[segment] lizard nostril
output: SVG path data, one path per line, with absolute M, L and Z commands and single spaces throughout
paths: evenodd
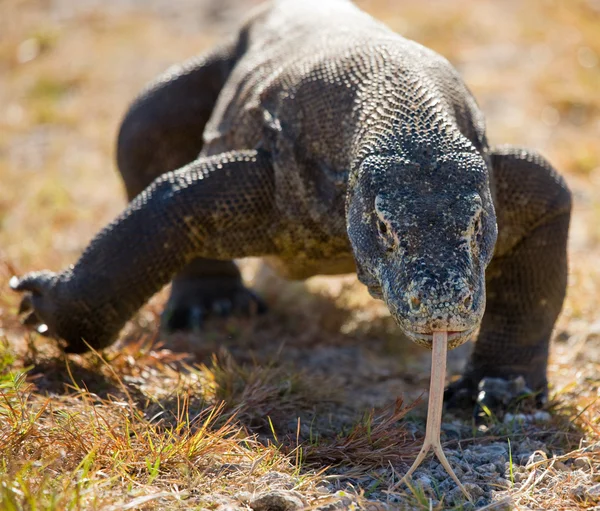
M 472 302 L 472 297 L 473 296 L 469 295 L 463 300 L 463 305 L 465 308 L 469 308 L 471 306 Z
M 420 309 L 421 303 L 420 299 L 417 297 L 412 297 L 409 301 L 410 307 L 412 311 L 417 311 Z

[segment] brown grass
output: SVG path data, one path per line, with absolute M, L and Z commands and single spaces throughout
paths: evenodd
M 40 0 L 0 1 L 0 310 L 0 509 L 215 509 L 222 505 L 247 506 L 257 494 L 272 488 L 293 489 L 308 508 L 331 503 L 377 508 L 386 501 L 385 492 L 397 479 L 389 464 L 403 471 L 418 447 L 407 432 L 405 416 L 409 410 L 395 403 L 401 393 L 411 403 L 427 385 L 427 355 L 399 340 L 384 306 L 370 299 L 354 278 L 316 279 L 306 284 L 292 284 L 262 277 L 251 262 L 244 269 L 273 306 L 269 318 L 215 325 L 200 339 L 181 338 L 161 347 L 153 343 L 165 292 L 158 295 L 129 325 L 119 345 L 102 354 L 63 357 L 52 343 L 22 329 L 15 316 L 19 298 L 7 290 L 9 276 L 40 268 L 59 269 L 73 262 L 92 235 L 123 208 L 124 199 L 113 161 L 114 141 L 120 118 L 137 91 L 158 72 L 210 45 L 229 25 L 228 20 L 214 21 L 210 1 L 171 3 L 155 0 L 141 6 L 133 2 L 44 2 Z M 393 28 L 441 52 L 459 68 L 487 116 L 492 143 L 515 142 L 539 149 L 565 173 L 576 200 L 570 247 L 571 271 L 567 302 L 557 328 L 550 369 L 553 421 L 518 433 L 543 439 L 551 455 L 526 466 L 526 477 L 494 498 L 509 499 L 515 509 L 587 509 L 599 504 L 585 495 L 585 489 L 600 482 L 600 299 L 600 194 L 600 94 L 600 8 L 595 0 L 458 0 L 451 2 L 363 0 L 359 3 Z M 462 443 L 514 438 L 515 432 L 502 424 L 490 424 L 488 431 Z M 428 495 L 400 495 L 411 509 L 429 509 Z M 582 468 L 571 470 L 577 458 Z

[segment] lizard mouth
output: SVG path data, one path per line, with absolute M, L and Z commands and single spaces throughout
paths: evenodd
M 478 327 L 478 326 L 459 331 L 448 331 L 448 346 L 450 350 L 457 347 L 471 339 Z M 410 330 L 404 330 L 405 335 L 415 342 L 431 349 L 433 342 L 433 332 L 418 332 Z

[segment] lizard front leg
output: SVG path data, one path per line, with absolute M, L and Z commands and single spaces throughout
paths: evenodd
M 33 326 L 42 325 L 47 334 L 66 340 L 68 352 L 84 352 L 90 346 L 100 349 L 112 343 L 127 320 L 154 294 L 172 279 L 175 274 L 196 257 L 223 259 L 268 254 L 272 248 L 267 231 L 276 216 L 273 211 L 274 180 L 269 154 L 253 150 L 226 153 L 200 159 L 176 171 L 164 174 L 133 200 L 122 214 L 94 238 L 74 267 L 57 274 L 48 271 L 31 273 L 11 281 L 12 288 L 26 293 L 20 311 L 30 313 L 24 322 Z
M 162 174 L 179 168 L 195 160 L 201 152 L 203 145 L 202 135 L 219 96 L 240 54 L 238 36 L 234 36 L 224 44 L 188 61 L 170 68 L 145 89 L 132 104 L 123 121 L 119 133 L 117 148 L 118 166 L 130 201 Z M 166 332 L 198 330 L 211 315 L 226 316 L 230 314 L 242 315 L 266 310 L 265 304 L 252 290 L 245 287 L 240 271 L 235 262 L 202 258 L 195 258 L 173 277 L 170 295 L 161 318 L 161 329 Z
M 496 194 L 495 202 L 498 219 L 499 235 L 494 257 L 486 272 L 487 304 L 478 339 L 465 373 L 461 380 L 449 387 L 446 394 L 449 404 L 458 405 L 477 396 L 481 403 L 498 410 L 506 407 L 513 396 L 508 390 L 523 391 L 525 386 L 543 396 L 547 389 L 546 373 L 551 332 L 562 307 L 567 285 L 567 240 L 571 207 L 571 195 L 564 181 L 546 160 L 533 153 L 519 148 L 501 147 L 491 153 Z M 504 384 L 495 378 L 522 384 Z

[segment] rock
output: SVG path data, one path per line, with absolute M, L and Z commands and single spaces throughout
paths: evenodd
M 530 455 L 533 451 L 544 451 L 547 455 L 547 447 L 543 442 L 529 438 L 527 438 L 515 446 L 513 446 L 513 457 L 515 453 L 522 454 L 526 453 Z
M 488 463 L 479 466 L 474 468 L 478 473 L 486 475 L 498 473 L 497 466 L 493 463 Z
M 335 489 L 333 485 L 329 481 L 323 480 L 316 485 L 316 491 L 320 494 L 324 495 L 328 495 L 334 493 Z
M 521 413 L 513 414 L 508 412 L 504 415 L 503 422 L 505 424 L 510 424 L 514 422 L 517 423 L 523 423 L 528 422 L 527 417 L 525 414 Z
M 536 451 L 529 456 L 527 461 L 526 466 L 527 467 L 534 464 L 548 459 L 546 454 L 544 452 L 540 451 Z
M 461 503 L 465 502 L 466 498 L 459 487 L 455 486 L 454 488 L 447 493 L 446 497 L 448 502 L 452 504 Z M 484 495 L 484 491 L 479 485 L 472 483 L 467 482 L 463 484 L 464 486 L 471 496 L 472 500 L 476 500 Z
M 274 471 L 272 472 L 268 472 L 257 481 L 257 485 L 264 486 L 269 489 L 275 489 L 290 490 L 296 485 L 287 474 Z
M 479 461 L 487 463 L 494 463 L 502 456 L 506 457 L 508 453 L 507 447 L 503 445 L 495 444 L 485 446 L 480 446 L 476 453 L 479 455 Z
M 352 508 L 356 505 L 354 501 L 343 491 L 339 491 L 334 494 L 339 499 L 332 502 L 329 498 L 327 504 L 319 505 L 315 508 L 311 508 L 315 511 L 338 511 L 347 510 Z
M 491 505 L 488 509 L 495 511 L 511 511 L 516 508 L 514 508 L 512 503 L 509 499 L 498 497 L 498 500 Z M 524 511 L 529 511 L 529 508 L 518 508 Z
M 549 422 L 551 418 L 550 412 L 542 411 L 538 411 L 533 414 L 525 414 L 521 413 L 513 414 L 508 412 L 504 415 L 503 420 L 503 424 L 520 423 L 543 422 Z
M 293 511 L 304 507 L 302 500 L 298 497 L 298 493 L 296 492 L 281 490 L 273 490 L 259 495 L 252 500 L 249 505 L 254 511 Z
M 234 497 L 236 500 L 243 504 L 247 504 L 251 501 L 252 497 L 251 493 L 246 491 L 242 491 L 235 494 Z
M 586 489 L 584 485 L 581 484 L 577 486 L 572 490 L 572 495 L 577 501 L 584 502 L 586 499 Z
M 449 493 L 455 489 L 459 489 L 455 486 L 457 484 L 449 477 L 445 479 L 440 483 L 438 485 L 439 490 L 443 492 L 444 493 Z
M 463 470 L 467 468 L 467 464 L 460 458 L 456 456 L 450 455 L 447 458 L 449 462 L 452 467 L 459 467 L 463 469 Z
M 514 475 L 514 480 L 516 483 L 520 483 L 526 481 L 528 477 L 528 474 L 524 472 L 515 472 Z
M 506 489 L 510 488 L 511 484 L 508 480 L 502 477 L 497 477 L 493 482 L 492 486 L 499 489 Z
M 501 473 L 503 473 L 505 471 L 505 467 L 507 462 L 507 460 L 504 456 L 500 456 L 495 463 L 497 471 Z
M 574 460 L 573 465 L 576 469 L 586 470 L 591 468 L 591 463 L 590 458 L 586 457 L 581 457 Z
M 481 507 L 483 507 L 488 504 L 488 500 L 485 496 L 481 496 L 476 500 L 475 505 L 476 509 L 478 509 Z
M 535 421 L 538 422 L 546 422 L 550 421 L 551 417 L 550 413 L 546 411 L 536 411 L 533 416 Z
M 386 511 L 390 508 L 383 502 L 377 502 L 373 501 L 371 502 L 367 502 L 363 503 L 361 507 L 366 511 Z
M 585 490 L 585 494 L 588 500 L 594 503 L 600 502 L 600 484 L 597 484 Z
M 238 464 L 230 463 L 223 463 L 219 468 L 219 470 L 223 475 L 235 472 L 241 472 L 243 469 L 242 465 Z
M 432 488 L 432 479 L 425 475 L 421 475 L 418 479 L 415 480 L 415 484 L 421 486 L 424 490 Z

